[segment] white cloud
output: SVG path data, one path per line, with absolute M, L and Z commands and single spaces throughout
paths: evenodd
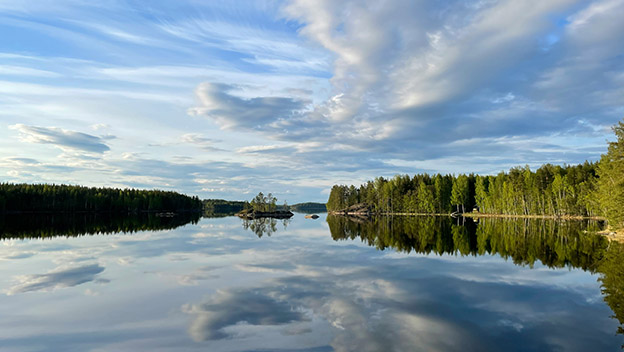
M 295 98 L 281 97 L 257 97 L 249 99 L 242 98 L 232 94 L 237 88 L 230 85 L 214 83 L 203 83 L 197 88 L 196 93 L 201 105 L 197 107 L 189 109 L 189 114 L 194 115 L 204 115 L 209 117 L 217 122 L 223 129 L 242 128 L 261 128 L 266 125 L 276 121 L 294 119 L 298 117 L 298 113 L 306 107 L 307 102 Z
M 105 185 L 173 187 L 184 192 L 239 199 L 257 187 L 286 187 L 301 200 L 324 200 L 324 185 L 339 180 L 362 179 L 408 172 L 495 172 L 515 164 L 572 163 L 599 157 L 612 124 L 624 116 L 624 51 L 618 43 L 624 29 L 622 0 L 486 1 L 316 1 L 294 0 L 281 3 L 232 4 L 181 2 L 136 9 L 123 2 L 94 3 L 74 1 L 61 4 L 2 2 L 0 19 L 33 46 L 26 52 L 8 46 L 0 55 L 0 118 L 20 132 L 21 139 L 35 144 L 22 144 L 14 130 L 0 129 L 0 158 L 11 181 L 75 182 Z M 250 177 L 218 186 L 197 184 L 194 179 L 224 179 L 243 175 Z M 14 157 L 37 159 L 39 164 L 10 164 L 6 160 Z M 52 144 L 63 150 L 61 157 L 40 144 Z M 279 165 L 279 179 L 265 169 Z M 33 39 L 43 37 L 46 45 Z
M 47 127 L 29 126 L 22 124 L 9 125 L 9 128 L 19 131 L 22 139 L 25 142 L 33 143 L 52 144 L 57 146 L 62 149 L 66 149 L 82 151 L 90 153 L 101 153 L 111 150 L 103 141 L 102 138 L 84 133 L 52 127 Z

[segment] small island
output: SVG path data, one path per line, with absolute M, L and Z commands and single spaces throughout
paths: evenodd
M 283 208 L 278 210 L 276 205 L 277 199 L 270 193 L 266 196 L 261 192 L 249 202 L 245 202 L 244 209 L 236 214 L 236 216 L 246 219 L 271 218 L 282 219 L 288 219 L 294 215 L 288 208 L 288 204 L 284 204 Z

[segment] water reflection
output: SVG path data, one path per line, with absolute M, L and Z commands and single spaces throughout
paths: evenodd
M 594 234 L 602 228 L 602 223 L 591 221 L 556 221 L 544 219 L 508 219 L 490 218 L 480 219 L 478 225 L 470 219 L 457 220 L 446 217 L 378 217 L 365 220 L 341 216 L 327 216 L 328 221 L 333 240 L 358 239 L 382 251 L 388 247 L 407 253 L 414 251 L 419 253 L 454 254 L 478 256 L 488 254 L 496 254 L 506 259 L 511 258 L 515 265 L 526 265 L 532 268 L 538 260 L 543 264 L 551 268 L 570 267 L 600 273 L 601 290 L 605 301 L 614 313 L 614 317 L 619 321 L 618 334 L 624 334 L 624 245 L 616 242 L 610 242 L 606 237 Z
M 333 240 L 358 239 L 381 250 L 390 247 L 397 251 L 422 253 L 474 255 L 497 254 L 506 259 L 511 258 L 515 264 L 533 266 L 536 260 L 552 268 L 568 266 L 592 271 L 596 269 L 596 263 L 604 257 L 604 252 L 609 243 L 605 237 L 587 234 L 600 230 L 601 224 L 597 222 L 583 221 L 556 221 L 544 219 L 505 219 L 489 218 L 481 219 L 478 225 L 470 219 L 459 220 L 446 217 L 377 217 L 367 220 L 357 219 L 341 216 L 328 216 L 327 220 Z
M 613 318 L 619 320 L 618 334 L 624 334 L 624 245 L 619 243 L 612 243 L 606 252 L 605 256 L 600 264 L 598 269 L 602 274 L 599 280 L 601 283 L 601 292 L 604 296 L 604 300 L 614 312 Z
M 144 231 L 169 230 L 190 223 L 196 224 L 200 218 L 201 214 L 188 212 L 173 215 L 169 214 L 156 214 L 152 213 L 142 214 L 131 214 L 123 215 L 111 213 L 45 214 L 0 214 L 0 238 L 8 239 L 15 238 L 42 238 L 60 236 L 70 237 L 94 234 L 111 234 L 120 232 L 129 233 Z
M 38 291 L 50 291 L 59 288 L 70 287 L 75 286 L 96 280 L 97 275 L 104 271 L 104 267 L 97 264 L 89 264 L 72 267 L 63 267 L 55 269 L 45 274 L 31 275 L 27 275 L 20 277 L 18 283 L 6 290 L 7 295 L 12 295 L 22 293 Z
M 306 221 L 300 216 L 285 224 L 243 222 L 237 217 L 202 219 L 199 223 L 166 231 L 137 233 L 132 236 L 99 236 L 0 241 L 0 347 L 9 350 L 51 350 L 276 351 L 530 351 L 612 351 L 618 349 L 622 339 L 614 334 L 618 325 L 604 299 L 621 319 L 622 248 L 582 232 L 595 224 L 506 222 L 457 223 L 438 217 L 405 222 L 384 220 L 354 223 L 342 218 L 319 221 Z M 262 240 L 252 238 L 259 228 Z
M 243 228 L 246 230 L 250 230 L 256 234 L 260 239 L 263 235 L 270 236 L 278 230 L 278 221 L 281 223 L 284 230 L 286 229 L 292 220 L 291 218 L 285 219 L 278 219 L 266 217 L 264 218 L 257 218 L 253 219 L 241 218 Z

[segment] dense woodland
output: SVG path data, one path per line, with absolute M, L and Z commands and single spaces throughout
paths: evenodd
M 415 213 L 449 213 L 455 211 L 463 212 L 472 211 L 476 205 L 480 212 L 519 215 L 541 214 L 558 215 L 594 215 L 599 211 L 592 195 L 596 188 L 596 165 L 591 162 L 575 166 L 558 166 L 547 164 L 534 171 L 527 167 L 511 169 L 507 174 L 502 172 L 495 176 L 465 175 L 434 175 L 422 174 L 411 177 L 407 175 L 398 175 L 390 179 L 379 177 L 360 186 L 333 186 L 327 205 L 329 210 L 339 210 L 358 203 L 365 203 L 372 206 L 374 212 Z
M 31 184 L 19 184 L 1 183 L 0 188 L 0 212 L 108 212 L 127 213 L 172 211 L 173 212 L 198 211 L 202 210 L 202 202 L 196 197 L 191 197 L 171 191 L 101 188 L 65 185 Z
M 618 140 L 609 144 L 608 151 L 597 163 L 586 162 L 580 165 L 567 165 L 561 166 L 546 164 L 534 171 L 527 166 L 513 168 L 508 172 L 502 172 L 497 175 L 485 176 L 471 174 L 449 175 L 434 175 L 422 174 L 411 177 L 407 175 L 398 175 L 390 179 L 379 177 L 358 187 L 353 186 L 337 185 L 332 187 L 327 205 L 328 211 L 338 211 L 359 203 L 369 205 L 375 213 L 421 213 L 425 214 L 459 212 L 468 212 L 474 209 L 484 213 L 515 215 L 552 215 L 605 216 L 613 228 L 624 228 L 624 123 L 621 122 L 613 128 Z

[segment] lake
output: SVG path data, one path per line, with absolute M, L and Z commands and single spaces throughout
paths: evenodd
M 237 217 L 209 218 L 164 218 L 52 217 L 3 217 L 0 226 L 4 238 L 0 243 L 0 351 L 456 351 L 618 351 L 624 340 L 620 324 L 624 307 L 624 255 L 619 245 L 585 231 L 600 227 L 595 223 L 488 219 L 475 223 L 469 220 L 434 217 L 355 219 L 322 216 L 315 221 L 297 214 L 289 221 L 243 221 Z

